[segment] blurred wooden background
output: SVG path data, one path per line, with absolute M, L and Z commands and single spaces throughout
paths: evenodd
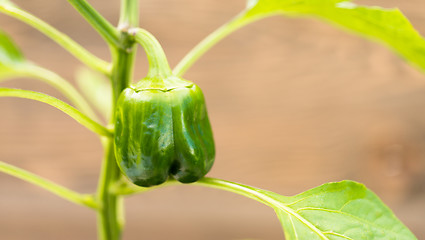
M 363 183 L 378 194 L 419 239 L 425 238 L 425 75 L 408 65 L 383 46 L 346 33 L 313 19 L 294 19 L 275 17 L 255 23 L 236 32 L 205 55 L 185 76 L 202 87 L 206 96 L 217 145 L 216 163 L 209 175 L 270 190 L 286 195 L 293 195 L 326 182 L 352 179 Z M 272 210 L 253 201 L 230 193 L 190 186 L 166 188 L 126 199 L 127 222 L 124 239 L 196 239 L 283 239 L 281 227 Z M 91 192 L 95 190 L 100 165 L 101 147 L 95 136 L 62 113 L 46 105 L 27 100 L 0 98 L 0 160 L 14 164 L 81 192 Z M 0 240 L 42 239 L 96 239 L 95 213 L 67 202 L 43 190 L 4 174 L 0 174 Z M 244 8 L 245 1 L 183 0 L 141 0 L 141 25 L 158 37 L 173 67 L 193 45 Z M 40 33 L 13 19 L 2 15 L 0 19 L 0 27 L 13 36 L 28 58 L 74 82 L 74 71 L 82 65 L 70 55 Z M 100 38 L 65 1 L 15 0 L 17 4 L 66 33 L 98 56 L 109 59 L 108 50 Z M 425 3 L 421 0 L 368 0 L 356 1 L 365 4 L 400 8 L 420 32 L 425 36 Z M 114 24 L 118 21 L 119 0 L 90 0 L 92 4 Z M 0 84 L 4 86 L 41 91 L 63 99 L 55 90 L 34 80 L 24 79 Z M 136 75 L 139 79 L 146 73 L 147 63 L 141 49 L 137 60 Z

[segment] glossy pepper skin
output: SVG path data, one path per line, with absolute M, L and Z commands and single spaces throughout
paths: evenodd
M 202 91 L 197 85 L 179 78 L 172 76 L 164 79 L 144 79 L 135 86 L 125 89 L 119 97 L 115 114 L 115 153 L 117 162 L 121 170 L 134 184 L 145 187 L 161 184 L 166 181 L 170 174 L 176 179 L 183 183 L 195 182 L 204 176 L 212 167 L 215 155 L 215 149 L 213 136 Z

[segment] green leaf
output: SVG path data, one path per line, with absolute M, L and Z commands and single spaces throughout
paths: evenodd
M 404 240 L 416 239 L 416 237 L 399 221 L 388 207 L 372 192 L 363 185 L 352 181 L 343 181 L 336 183 L 328 183 L 292 197 L 284 197 L 272 192 L 260 191 L 272 199 L 268 201 L 275 210 L 280 220 L 285 231 L 285 235 L 287 239 L 306 239 L 310 240 L 321 239 L 343 239 L 362 240 L 367 239 Z
M 275 15 L 298 16 L 311 16 L 318 17 L 351 31 L 364 36 L 384 43 L 397 52 L 409 61 L 425 70 L 425 40 L 413 27 L 407 18 L 397 9 L 386 9 L 378 7 L 359 6 L 351 2 L 342 0 L 249 0 L 247 3 L 247 9 L 242 17 L 243 21 L 250 22 L 268 16 Z
M 78 86 L 86 97 L 96 108 L 103 115 L 106 120 L 111 116 L 112 110 L 112 91 L 110 83 L 108 79 L 103 75 L 86 68 L 80 68 L 76 73 L 76 78 Z
M 271 207 L 275 210 L 284 230 L 286 240 L 396 240 L 418 240 L 410 231 L 377 196 L 363 185 L 352 181 L 345 181 L 325 184 L 292 197 L 287 197 L 268 191 L 220 179 L 205 177 L 191 184 L 229 191 L 252 199 Z M 116 193 L 125 195 L 144 192 L 150 189 L 136 186 L 132 184 L 123 184 L 115 188 Z M 165 185 L 172 185 L 177 182 L 173 179 L 167 181 Z
M 0 72 L 2 69 L 1 67 L 5 67 L 10 66 L 14 64 L 19 64 L 25 62 L 25 59 L 23 55 L 20 50 L 10 37 L 4 32 L 0 30 Z
M 255 200 L 273 208 L 276 212 L 282 224 L 285 234 L 286 240 L 367 240 L 413 240 L 417 239 L 410 231 L 374 193 L 367 189 L 364 185 L 351 181 L 345 181 L 325 184 L 295 196 L 289 197 L 282 196 L 273 192 L 267 191 L 252 187 L 215 178 L 204 178 L 192 184 L 219 189 L 239 194 Z M 147 191 L 143 188 L 137 188 L 130 186 L 125 189 L 124 194 L 129 194 Z

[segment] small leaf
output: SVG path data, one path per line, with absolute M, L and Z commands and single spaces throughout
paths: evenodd
M 111 110 L 112 96 L 112 92 L 111 87 L 107 78 L 103 75 L 86 68 L 80 68 L 76 73 L 76 77 L 77 83 L 79 87 L 90 102 L 101 112 L 103 116 L 107 119 L 111 116 L 112 108 Z
M 380 41 L 384 43 L 397 52 L 409 61 L 425 70 L 425 40 L 413 27 L 407 18 L 397 9 L 384 9 L 379 7 L 359 6 L 349 1 L 343 0 L 249 0 L 247 3 L 247 8 L 243 17 L 247 21 L 254 20 L 273 15 L 300 16 L 312 16 L 320 18 L 363 36 Z
M 372 192 L 363 185 L 352 181 L 344 181 L 335 183 L 328 183 L 292 197 L 285 197 L 272 192 L 257 190 L 271 199 L 265 199 L 274 208 L 281 222 L 285 232 L 286 239 L 315 240 L 332 239 L 339 240 L 348 239 L 352 240 L 377 239 L 388 240 L 392 239 L 397 240 L 406 240 L 417 239 L 395 216 L 389 208 Z
M 20 50 L 10 37 L 4 32 L 0 30 L 0 67 L 3 66 L 10 66 L 14 64 L 17 64 L 25 62 L 25 59 L 23 55 Z

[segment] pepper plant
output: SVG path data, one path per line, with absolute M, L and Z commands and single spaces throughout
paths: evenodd
M 0 88 L 0 96 L 30 99 L 48 104 L 60 110 L 99 136 L 104 150 L 104 156 L 97 191 L 91 194 L 81 194 L 22 169 L 0 161 L 0 171 L 39 186 L 73 203 L 93 209 L 98 219 L 98 238 L 104 240 L 119 240 L 124 228 L 122 199 L 129 195 L 143 193 L 157 188 L 188 183 L 232 192 L 252 199 L 270 207 L 275 211 L 282 225 L 286 239 L 357 239 L 417 239 L 410 231 L 374 193 L 361 184 L 351 181 L 328 183 L 294 196 L 286 196 L 237 183 L 204 176 L 211 169 L 215 155 L 214 142 L 202 92 L 194 83 L 185 80 L 181 77 L 205 52 L 229 34 L 250 23 L 271 16 L 314 17 L 386 45 L 417 67 L 425 69 L 425 42 L 399 10 L 376 7 L 360 6 L 346 0 L 248 0 L 245 8 L 236 16 L 208 36 L 196 46 L 171 70 L 164 52 L 154 36 L 139 26 L 139 0 L 121 0 L 121 9 L 119 22 L 116 27 L 99 14 L 86 0 L 67 0 L 71 5 L 82 15 L 103 38 L 108 45 L 113 61 L 107 62 L 95 56 L 63 33 L 8 0 L 0 0 L 0 12 L 30 25 L 54 41 L 87 66 L 110 79 L 111 92 L 102 94 L 97 97 L 87 98 L 59 75 L 25 59 L 20 50 L 6 33 L 0 31 L 0 81 L 21 77 L 29 77 L 43 81 L 58 90 L 69 100 L 70 104 L 45 94 L 21 89 Z M 139 44 L 146 53 L 149 64 L 148 75 L 132 86 L 135 53 Z M 92 79 L 85 79 L 82 85 L 88 93 L 105 90 Z M 104 125 L 96 114 L 93 105 L 106 117 L 108 124 Z

